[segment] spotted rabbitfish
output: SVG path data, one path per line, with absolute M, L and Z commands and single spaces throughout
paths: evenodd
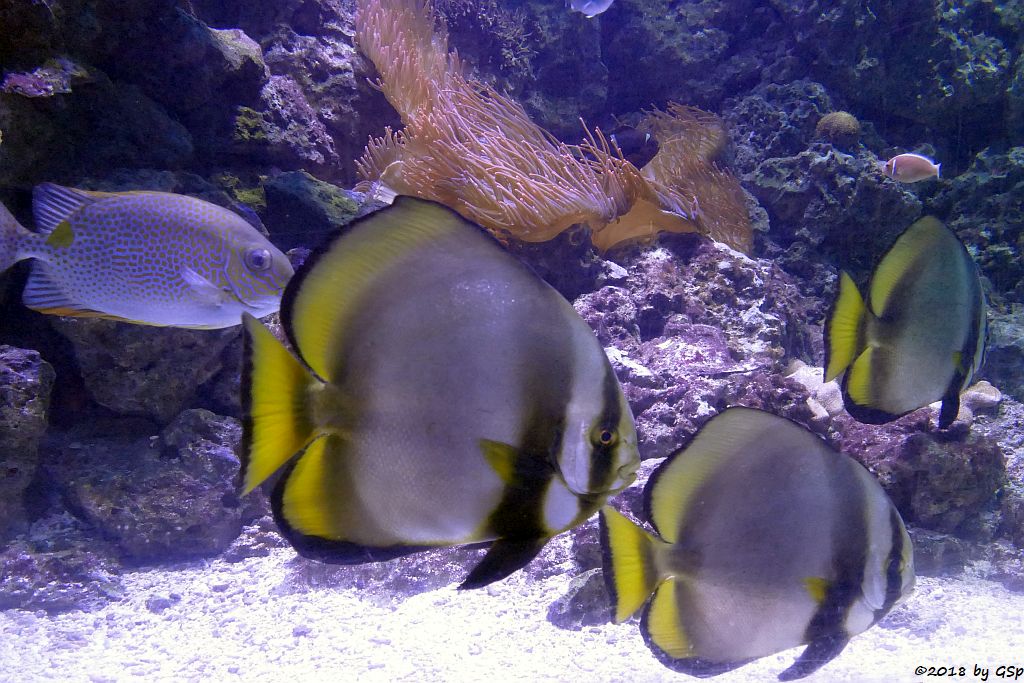
M 26 306 L 42 313 L 81 317 L 98 317 L 148 325 L 214 329 L 240 324 L 243 312 L 262 317 L 278 310 L 283 289 L 294 272 L 286 256 L 251 225 L 230 210 L 193 197 L 159 191 L 90 192 L 47 183 L 34 188 L 33 209 L 37 230 L 33 233 L 21 226 L 7 210 L 0 206 L 0 273 L 25 258 L 34 260 L 22 298 Z
M 632 414 L 601 344 L 567 300 L 510 255 L 490 235 L 442 205 L 400 196 L 393 205 L 363 218 L 306 263 L 286 289 L 281 318 L 297 359 L 260 323 L 247 316 L 243 395 L 245 410 L 243 441 L 244 488 L 247 493 L 282 468 L 271 502 L 274 515 L 285 536 L 301 554 L 331 563 L 353 564 L 384 560 L 433 547 L 489 543 L 489 551 L 460 586 L 471 589 L 499 580 L 527 564 L 551 537 L 579 524 L 594 514 L 608 497 L 633 482 L 639 459 Z

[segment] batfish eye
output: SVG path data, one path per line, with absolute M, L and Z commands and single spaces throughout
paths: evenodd
M 246 252 L 245 257 L 245 265 L 254 271 L 263 271 L 268 269 L 271 264 L 271 254 L 267 249 L 261 248 L 255 248 Z
M 618 437 L 616 429 L 605 427 L 599 427 L 594 430 L 592 434 L 592 439 L 595 445 L 605 446 L 605 447 L 613 445 L 617 442 Z

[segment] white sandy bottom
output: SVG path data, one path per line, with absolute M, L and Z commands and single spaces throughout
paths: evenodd
M 357 589 L 318 588 L 295 594 L 289 575 L 290 549 L 277 549 L 269 556 L 232 564 L 218 561 L 201 568 L 139 572 L 125 576 L 127 599 L 91 613 L 74 612 L 55 616 L 11 610 L 0 614 L 0 680 L 7 681 L 307 681 L 563 681 L 662 681 L 697 680 L 664 668 L 648 651 L 634 623 L 586 627 L 581 631 L 560 630 L 546 620 L 547 607 L 563 593 L 566 579 L 528 580 L 520 573 L 480 591 L 458 592 L 453 586 L 390 602 Z M 1024 597 L 984 580 L 919 578 L 916 593 L 878 626 L 855 638 L 839 657 L 806 681 L 850 682 L 937 680 L 914 673 L 917 666 L 966 666 L 968 676 L 952 680 L 982 680 L 973 676 L 973 666 L 989 667 L 992 681 L 998 665 L 1024 665 Z M 723 683 L 772 681 L 801 651 L 795 649 L 712 679 Z M 176 593 L 182 598 L 161 613 L 149 612 L 146 599 Z

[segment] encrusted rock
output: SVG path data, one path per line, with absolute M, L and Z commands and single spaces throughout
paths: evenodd
M 351 192 L 316 178 L 304 171 L 282 173 L 270 179 L 264 184 L 267 206 L 266 220 L 275 244 L 284 249 L 302 245 L 313 247 L 337 233 L 340 227 L 351 221 L 359 209 L 361 197 Z
M 194 399 L 197 388 L 216 374 L 224 366 L 223 351 L 231 343 L 240 343 L 240 327 L 217 330 L 192 330 L 134 325 L 99 319 L 52 317 L 51 325 L 71 342 L 82 379 L 96 402 L 120 414 L 144 416 L 167 423 Z
M 814 346 L 807 320 L 821 314 L 810 312 L 822 302 L 800 296 L 790 278 L 770 263 L 752 260 L 693 236 L 663 238 L 664 247 L 637 252 L 622 259 L 628 273 L 624 283 L 605 286 L 576 300 L 575 307 L 604 344 L 636 417 L 642 457 L 663 457 L 675 450 L 705 421 L 729 405 L 739 404 L 767 408 L 786 414 L 809 414 L 804 387 L 775 374 L 784 356 L 811 355 Z
M 116 546 L 122 557 L 131 562 L 150 563 L 216 555 L 226 549 L 240 533 L 244 523 L 266 512 L 266 499 L 258 492 L 240 499 L 238 493 L 239 462 L 234 450 L 240 440 L 241 428 L 237 421 L 202 410 L 187 410 L 159 434 L 140 436 L 140 427 L 135 425 L 126 433 L 116 434 L 117 425 L 97 425 L 97 432 L 70 434 L 46 464 L 48 473 L 73 511 L 92 525 Z
M 11 527 L 24 520 L 23 493 L 33 478 L 37 467 L 39 442 L 47 428 L 49 398 L 55 375 L 51 366 L 42 359 L 37 351 L 21 349 L 0 344 L 0 540 L 4 539 Z

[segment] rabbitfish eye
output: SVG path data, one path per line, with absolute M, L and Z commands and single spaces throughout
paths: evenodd
M 271 264 L 271 254 L 266 248 L 255 248 L 246 252 L 245 257 L 246 266 L 255 271 L 263 271 L 268 269 Z

